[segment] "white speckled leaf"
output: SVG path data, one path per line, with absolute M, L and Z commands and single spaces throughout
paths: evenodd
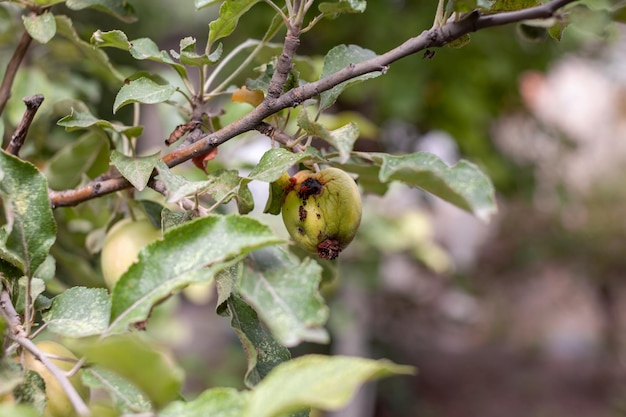
M 362 62 L 377 56 L 373 51 L 362 48 L 356 45 L 338 45 L 329 51 L 324 59 L 324 63 L 320 79 L 322 79 L 343 69 L 348 66 Z M 339 84 L 331 89 L 320 94 L 320 111 L 333 105 L 341 93 L 349 86 L 362 81 L 380 76 L 382 72 L 378 71 L 359 76 L 343 82 Z
M 106 289 L 78 287 L 72 287 L 54 298 L 51 309 L 46 315 L 45 320 L 48 325 L 48 330 L 61 335 L 72 337 L 83 337 L 97 335 L 105 331 L 108 327 L 111 307 L 111 301 Z
M 147 104 L 154 104 L 163 102 L 169 99 L 174 93 L 176 89 L 172 84 L 159 84 L 147 77 L 142 77 L 123 85 L 119 91 L 115 99 L 113 111 L 115 113 L 122 107 L 128 104 L 137 102 Z
M 115 403 L 117 408 L 127 413 L 136 412 L 142 412 L 147 413 L 152 411 L 152 406 L 148 398 L 134 385 L 124 378 L 113 372 L 101 366 L 95 365 L 84 369 L 83 372 L 82 380 L 88 387 L 104 389 L 108 393 Z
M 143 191 L 145 188 L 150 178 L 156 164 L 160 156 L 160 152 L 150 155 L 142 157 L 129 157 L 115 150 L 111 152 L 110 158 L 112 163 L 129 182 L 139 191 Z
M 0 258 L 20 269 L 26 276 L 31 276 L 38 267 L 46 260 L 49 250 L 56 238 L 56 224 L 54 220 L 48 197 L 48 186 L 45 178 L 34 165 L 30 164 L 0 150 L 0 194 L 7 224 L 0 227 Z
M 306 131 L 310 135 L 318 137 L 322 139 L 337 149 L 339 153 L 341 163 L 346 163 L 350 157 L 350 153 L 353 149 L 353 145 L 359 136 L 359 130 L 357 125 L 352 122 L 342 126 L 334 130 L 329 130 L 320 123 L 310 120 L 306 111 L 302 111 L 298 118 L 298 125 Z
M 244 417 L 272 417 L 283 416 L 290 412 L 301 410 L 307 407 L 323 410 L 336 410 L 346 405 L 362 384 L 369 381 L 393 375 L 414 374 L 414 368 L 407 366 L 398 365 L 386 360 L 374 360 L 356 357 L 338 356 L 306 355 L 277 366 L 264 380 L 259 383 L 251 393 Z
M 44 13 L 36 15 L 34 14 L 22 16 L 24 26 L 31 37 L 40 43 L 45 44 L 53 38 L 56 32 L 56 22 L 53 13 Z
M 207 390 L 191 401 L 177 401 L 170 404 L 158 414 L 162 417 L 242 417 L 242 412 L 248 398 L 246 392 L 240 392 L 233 388 L 214 388 Z
M 321 266 L 309 257 L 301 261 L 282 247 L 274 246 L 254 252 L 246 259 L 240 286 L 240 292 L 244 299 L 251 305 L 279 342 L 288 347 L 297 345 L 303 341 L 327 343 L 329 337 L 324 325 L 328 317 L 328 309 L 318 291 L 322 270 Z
M 237 295 L 231 295 L 223 304 L 218 306 L 218 312 L 223 315 L 228 315 L 231 320 L 231 325 L 241 342 L 247 357 L 248 365 L 244 380 L 247 387 L 252 388 L 260 381 L 277 365 L 291 358 L 289 350 L 278 343 L 260 321 L 256 312 Z
M 451 167 L 438 157 L 432 154 L 424 152 L 419 152 L 400 156 L 385 154 L 369 154 L 372 160 L 380 164 L 379 180 L 384 183 L 396 180 L 420 188 L 455 205 L 460 208 L 469 212 L 484 221 L 488 221 L 491 216 L 497 212 L 494 187 L 489 178 L 474 164 L 463 159 Z
M 131 266 L 114 287 L 112 294 L 111 324 L 107 331 L 112 333 L 126 330 L 130 324 L 146 320 L 153 306 L 176 290 L 195 282 L 210 282 L 216 273 L 229 265 L 239 257 L 262 247 L 283 242 L 268 227 L 249 217 L 236 215 L 212 215 L 193 220 L 172 228 L 166 232 L 163 239 L 149 245 L 140 252 L 139 261 Z
M 302 161 L 303 160 L 311 158 L 311 155 L 301 152 L 295 153 L 283 148 L 272 148 L 265 153 L 259 162 L 250 173 L 248 178 L 265 182 L 271 182 L 275 181 L 285 172 L 294 165 Z

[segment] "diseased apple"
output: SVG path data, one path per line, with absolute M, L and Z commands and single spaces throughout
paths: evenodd
M 345 172 L 337 168 L 327 168 L 317 173 L 310 171 L 301 171 L 290 178 L 282 206 L 282 214 L 284 223 L 290 235 L 297 244 L 309 252 L 317 253 L 320 258 L 327 259 L 335 259 L 341 251 L 345 249 L 355 236 L 361 221 L 361 200 L 358 188 L 354 180 Z

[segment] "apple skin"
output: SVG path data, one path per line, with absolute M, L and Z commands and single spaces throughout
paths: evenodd
M 137 262 L 139 252 L 146 246 L 162 237 L 160 229 L 154 227 L 148 219 L 143 219 L 135 220 L 127 218 L 115 224 L 106 235 L 101 254 L 101 264 L 103 276 L 107 286 L 111 291 L 117 282 L 133 263 Z
M 73 407 L 65 392 L 58 381 L 47 368 L 43 363 L 38 360 L 30 353 L 26 352 L 24 356 L 24 367 L 39 374 L 45 383 L 45 392 L 47 404 L 44 410 L 44 416 L 49 417 L 66 417 L 75 415 Z M 68 358 L 76 360 L 76 356 L 65 347 L 55 342 L 49 341 L 43 341 L 36 344 L 37 348 L 43 352 L 49 354 Z M 81 381 L 81 371 L 68 378 L 80 396 L 85 400 L 89 399 L 90 391 Z M 57 359 L 49 359 L 59 368 L 64 371 L 69 371 L 74 365 L 74 363 Z
M 345 172 L 337 168 L 327 168 L 317 173 L 310 171 L 301 171 L 294 175 L 287 186 L 282 208 L 283 221 L 292 239 L 300 246 L 310 252 L 317 253 L 321 259 L 335 259 L 341 251 L 345 249 L 355 236 L 360 225 L 362 210 L 360 193 L 354 180 Z

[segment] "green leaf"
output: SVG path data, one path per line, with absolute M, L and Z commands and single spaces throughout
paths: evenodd
M 247 214 L 253 209 L 254 205 L 251 195 L 247 186 L 248 180 L 239 176 L 237 170 L 215 170 L 210 178 L 212 182 L 211 186 L 205 190 L 217 203 L 225 203 L 229 201 L 233 198 L 236 198 L 240 214 Z
M 32 38 L 36 40 L 40 43 L 45 44 L 53 38 L 56 32 L 56 21 L 54 15 L 50 13 L 44 13 L 39 15 L 32 14 L 30 15 L 23 15 L 22 19 L 26 30 Z
M 548 29 L 548 34 L 554 39 L 560 42 L 564 29 L 567 27 L 568 23 L 563 21 L 558 21 Z
M 242 215 L 250 213 L 254 208 L 254 198 L 252 193 L 248 187 L 248 183 L 246 179 L 238 177 L 240 181 L 237 191 L 238 191 L 235 197 L 238 209 L 239 214 L 243 214 Z
M 148 398 L 134 385 L 127 380 L 115 373 L 101 366 L 96 365 L 83 369 L 82 380 L 84 384 L 92 388 L 103 389 L 107 392 L 114 402 L 117 409 L 127 413 L 136 412 L 141 412 L 146 413 L 152 411 L 152 407 Z
M 486 222 L 497 210 L 494 187 L 489 178 L 475 165 L 463 159 L 453 166 L 449 166 L 435 155 L 424 152 L 419 152 L 401 156 L 396 156 L 385 154 L 369 154 L 374 161 L 381 165 L 379 176 L 380 181 L 385 183 L 396 180 L 422 189 L 455 205 L 471 213 Z
M 490 11 L 492 6 L 493 0 L 450 0 L 448 4 L 446 9 L 449 13 L 453 12 L 464 13 L 473 11 L 479 9 L 483 11 Z
M 56 237 L 56 224 L 54 220 L 48 197 L 48 186 L 45 178 L 33 165 L 3 151 L 0 151 L 0 196 L 5 213 L 6 224 L 0 228 L 0 257 L 19 269 L 27 276 L 31 276 L 45 260 Z
M 154 343 L 141 339 L 136 334 L 113 335 L 104 339 L 100 338 L 79 339 L 72 343 L 72 347 L 85 358 L 88 363 L 101 366 L 124 378 L 141 390 L 150 400 L 156 408 L 161 408 L 178 397 L 183 382 L 183 372 L 164 354 L 155 348 Z
M 252 252 L 245 261 L 239 289 L 241 295 L 256 311 L 278 341 L 286 347 L 294 346 L 304 341 L 327 343 L 329 336 L 324 327 L 328 317 L 328 309 L 318 290 L 321 279 L 322 267 L 311 258 L 305 257 L 302 261 L 282 247 L 274 246 Z
M 193 400 L 188 402 L 178 401 L 171 403 L 158 414 L 162 417 L 241 417 L 247 400 L 247 393 L 238 391 L 232 388 L 213 388 L 205 391 Z
M 176 202 L 187 196 L 208 193 L 216 202 L 216 204 L 221 204 L 229 202 L 232 198 L 236 199 L 240 214 L 247 214 L 253 209 L 254 205 L 253 197 L 247 186 L 249 180 L 245 178 L 239 177 L 237 171 L 231 170 L 216 170 L 207 181 L 190 181 L 183 177 L 172 173 L 164 163 L 160 162 L 155 165 L 159 174 L 157 178 L 165 183 L 167 201 L 171 203 Z
M 147 77 L 141 77 L 126 84 L 121 88 L 116 97 L 113 108 L 114 113 L 122 107 L 128 104 L 137 102 L 147 104 L 154 104 L 166 101 L 173 95 L 176 89 L 173 85 L 169 84 L 162 85 L 158 84 Z
M 64 2 L 66 0 L 31 0 L 31 3 L 33 3 L 40 6 L 49 6 L 60 3 Z
M 143 191 L 145 188 L 160 157 L 160 152 L 148 156 L 132 158 L 125 155 L 113 149 L 110 156 L 112 163 L 129 182 L 139 191 Z
M 362 13 L 366 10 L 367 0 L 339 0 L 334 2 L 323 2 L 319 4 L 318 8 L 321 13 L 326 17 L 333 19 L 337 18 L 340 15 L 346 13 Z
M 330 50 L 325 57 L 320 80 L 339 71 L 352 64 L 356 64 L 378 56 L 372 51 L 355 45 L 339 45 Z M 345 88 L 351 85 L 362 81 L 380 76 L 383 73 L 378 71 L 359 76 L 339 84 L 331 89 L 320 94 L 320 110 L 324 110 L 332 105 Z
M 54 257 L 50 255 L 48 255 L 42 264 L 36 269 L 34 276 L 41 279 L 45 282 L 47 282 L 53 279 L 55 275 L 56 269 L 56 261 Z
M 16 309 L 20 314 L 24 311 L 26 304 L 26 297 L 28 285 L 29 278 L 25 277 L 20 277 L 18 280 L 18 285 L 19 291 L 17 300 L 15 304 Z M 46 288 L 44 281 L 38 278 L 30 278 L 30 296 L 32 300 L 36 300 L 38 296 L 44 292 Z
M 413 367 L 397 365 L 387 360 L 374 360 L 354 357 L 338 356 L 307 355 L 279 365 L 262 381 L 250 393 L 248 406 L 243 414 L 244 417 L 273 417 L 280 416 L 309 407 L 326 411 L 337 410 L 346 405 L 354 395 L 359 387 L 366 382 L 393 375 L 412 375 L 414 371 Z
M 528 8 L 540 5 L 542 3 L 537 0 L 496 0 L 492 6 L 489 9 L 490 12 L 514 11 Z
M 257 384 L 277 365 L 290 359 L 291 357 L 289 350 L 277 342 L 261 323 L 258 318 L 257 313 L 237 295 L 231 295 L 226 302 L 225 312 L 231 319 L 231 325 L 237 334 L 243 346 L 247 356 L 248 366 L 244 380 L 247 387 L 252 388 Z
M 197 54 L 195 50 L 196 43 L 196 39 L 192 37 L 186 37 L 180 41 L 180 52 L 178 58 L 182 64 L 186 65 L 195 66 L 211 65 L 218 61 L 221 56 L 222 50 L 223 49 L 222 44 L 219 44 L 215 51 L 210 56 Z
M 268 227 L 249 217 L 235 215 L 223 216 L 212 215 L 193 220 L 167 230 L 162 241 L 154 242 L 140 252 L 138 263 L 133 264 L 117 283 L 112 292 L 112 304 L 110 332 L 125 331 L 130 324 L 146 320 L 152 307 L 174 291 L 194 282 L 210 282 L 215 274 L 226 267 L 237 258 L 261 247 L 282 242 Z
M 275 215 L 277 215 L 281 212 L 282 208 L 282 204 L 288 190 L 291 183 L 289 174 L 286 170 L 278 179 L 274 181 L 269 184 L 269 193 L 267 201 L 263 212 Z
M 165 163 L 159 162 L 155 165 L 158 172 L 157 178 L 165 184 L 166 188 L 165 194 L 167 198 L 167 203 L 175 203 L 180 201 L 183 197 L 204 193 L 213 185 L 214 180 L 195 181 L 191 181 L 182 176 L 174 174 Z
M 219 16 L 216 20 L 209 23 L 209 35 L 207 51 L 211 50 L 213 45 L 216 40 L 223 38 L 231 34 L 236 27 L 241 16 L 242 16 L 253 6 L 261 0 L 225 0 L 220 7 Z
M 142 60 L 150 60 L 166 64 L 173 68 L 182 78 L 187 78 L 186 68 L 178 63 L 176 63 L 166 51 L 160 50 L 157 44 L 149 38 L 141 38 L 129 41 L 125 33 L 119 30 L 105 32 L 98 30 L 91 36 L 91 43 L 99 47 L 111 47 L 128 51 L 135 59 Z
M 357 174 L 358 178 L 357 177 L 358 185 L 366 192 L 383 196 L 387 191 L 389 187 L 387 183 L 381 182 L 379 178 L 380 167 L 372 164 L 371 165 L 355 164 L 350 163 L 346 164 L 337 165 L 337 167 L 349 172 Z
M 13 395 L 17 404 L 28 404 L 40 412 L 37 415 L 41 416 L 46 404 L 45 383 L 41 376 L 36 372 L 27 370 L 24 375 L 25 377 L 23 382 L 13 390 Z M 10 416 L 15 417 L 12 413 Z
M 447 47 L 451 48 L 458 49 L 468 44 L 471 40 L 470 34 L 466 34 L 446 44 Z
M 44 173 L 48 179 L 51 188 L 57 190 L 72 188 L 78 185 L 85 174 L 93 168 L 97 176 L 108 168 L 108 160 L 109 142 L 107 136 L 101 131 L 94 130 L 87 133 L 71 144 L 64 147 L 55 154 L 48 162 L 44 169 Z M 103 155 L 106 159 L 103 162 Z
M 61 335 L 75 338 L 97 335 L 105 331 L 108 327 L 111 307 L 111 301 L 106 289 L 102 289 L 79 287 L 72 287 L 57 296 L 53 299 L 52 307 L 45 317 L 46 322 L 50 331 Z
M 257 180 L 265 182 L 273 182 L 279 179 L 281 175 L 294 165 L 306 159 L 311 158 L 311 155 L 300 152 L 296 153 L 290 151 L 284 148 L 271 148 L 270 150 L 266 151 L 259 162 L 250 173 L 248 178 L 252 180 Z
M 66 6 L 73 10 L 81 10 L 87 8 L 91 8 L 110 14 L 123 21 L 129 23 L 135 22 L 137 19 L 132 5 L 126 0 L 66 0 Z
M 155 42 L 148 38 L 139 38 L 129 42 L 129 53 L 136 59 L 141 60 L 145 60 L 147 59 L 159 62 L 175 63 L 165 51 L 161 51 Z
M 127 51 L 130 49 L 130 43 L 125 33 L 120 30 L 114 30 L 105 32 L 98 30 L 92 34 L 90 41 L 92 44 L 98 47 L 112 47 L 120 49 Z
M 127 126 L 117 123 L 97 118 L 87 110 L 86 111 L 82 111 L 72 108 L 70 115 L 65 116 L 57 122 L 57 125 L 65 127 L 66 131 L 74 131 L 80 129 L 87 129 L 94 126 L 104 129 L 108 129 L 118 133 L 122 133 L 128 137 L 139 137 L 144 129 L 140 126 Z
M 348 161 L 355 142 L 359 136 L 359 130 L 357 125 L 352 122 L 332 131 L 327 129 L 320 123 L 310 120 L 307 111 L 305 110 L 299 113 L 297 124 L 308 134 L 322 139 L 338 150 L 340 157 L 340 162 L 344 163 Z
M 243 262 L 235 263 L 225 268 L 215 275 L 215 284 L 217 291 L 217 305 L 216 310 L 218 314 L 223 315 L 227 308 L 226 304 L 229 298 L 234 295 L 239 296 L 237 288 L 240 280 L 243 269 Z

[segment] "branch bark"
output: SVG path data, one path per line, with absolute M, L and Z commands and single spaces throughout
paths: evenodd
M 22 35 L 14 53 L 8 65 L 0 86 L 0 114 L 2 114 L 7 103 L 11 96 L 11 90 L 15 77 L 20 66 L 32 41 L 32 37 L 25 31 Z
M 12 137 L 8 146 L 6 152 L 11 154 L 17 156 L 25 141 L 28 131 L 36 113 L 44 100 L 44 96 L 38 93 L 37 95 L 26 97 L 23 100 L 26 106 L 26 110 Z
M 211 150 L 238 135 L 257 128 L 264 119 L 286 108 L 297 106 L 304 101 L 320 94 L 347 80 L 369 73 L 388 69 L 389 65 L 401 59 L 427 49 L 445 46 L 467 34 L 488 28 L 505 25 L 531 19 L 543 19 L 552 17 L 562 8 L 576 0 L 553 0 L 542 5 L 522 10 L 492 14 L 482 14 L 476 10 L 460 21 L 449 22 L 442 26 L 427 30 L 383 54 L 371 59 L 354 65 L 350 65 L 339 71 L 315 82 L 308 83 L 281 94 L 280 77 L 285 74 L 283 68 L 275 73 L 272 79 L 275 84 L 268 93 L 266 100 L 245 116 L 215 132 L 208 134 L 188 146 L 180 147 L 161 158 L 170 168 Z M 58 192 L 50 191 L 49 196 L 53 207 L 71 206 L 107 193 L 130 187 L 130 183 L 120 176 L 105 180 L 95 180 L 80 188 Z M 296 44 L 287 32 L 281 63 L 283 55 L 288 58 L 291 50 L 295 54 Z

